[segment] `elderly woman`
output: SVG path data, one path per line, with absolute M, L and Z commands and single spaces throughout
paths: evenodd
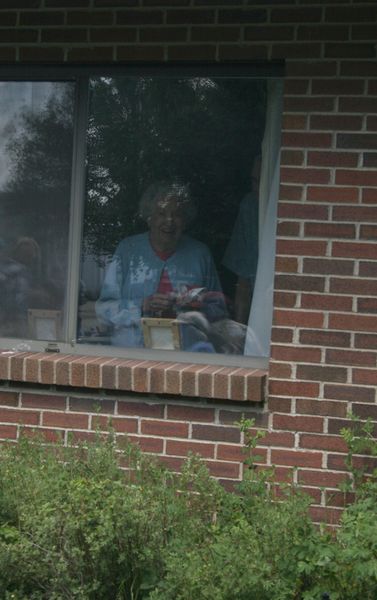
M 159 182 L 150 186 L 142 196 L 139 208 L 141 217 L 147 222 L 150 231 L 128 237 L 121 241 L 107 270 L 99 299 L 96 304 L 97 315 L 101 321 L 112 327 L 112 344 L 120 346 L 142 347 L 144 345 L 140 320 L 142 316 L 174 317 L 179 313 L 180 307 L 188 293 L 195 294 L 197 290 L 208 291 L 222 291 L 213 260 L 207 246 L 183 233 L 194 217 L 195 211 L 187 187 L 177 182 Z

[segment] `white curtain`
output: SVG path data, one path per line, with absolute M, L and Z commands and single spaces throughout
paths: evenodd
M 276 236 L 277 208 L 280 176 L 280 143 L 282 100 L 282 81 L 269 81 L 265 134 L 262 145 L 262 165 L 259 195 L 260 217 L 260 236 L 258 265 L 245 345 L 245 355 L 263 357 L 269 357 L 273 304 L 273 292 Z

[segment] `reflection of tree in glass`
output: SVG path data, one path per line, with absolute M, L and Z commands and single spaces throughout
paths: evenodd
M 4 190 L 0 195 L 2 218 L 1 236 L 10 243 L 15 241 L 19 236 L 28 236 L 35 239 L 41 249 L 43 271 L 46 276 L 52 277 L 56 280 L 63 279 L 66 262 L 70 199 L 73 138 L 73 84 L 58 84 L 55 92 L 44 105 L 32 109 L 24 108 L 21 114 L 17 116 L 19 125 L 7 143 L 6 150 L 10 159 L 9 175 Z
M 248 189 L 252 158 L 258 150 L 264 127 L 266 93 L 264 83 L 256 80 L 195 78 L 185 79 L 129 77 L 125 78 L 104 78 L 92 80 L 91 85 L 88 137 L 88 164 L 87 201 L 85 219 L 85 240 L 87 249 L 98 255 L 111 254 L 119 239 L 146 228 L 137 218 L 137 208 L 140 197 L 147 185 L 156 180 L 178 178 L 188 183 L 199 210 L 199 215 L 192 233 L 210 246 L 219 263 L 237 211 L 237 204 Z

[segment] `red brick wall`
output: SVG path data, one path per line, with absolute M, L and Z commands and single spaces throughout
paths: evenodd
M 276 463 L 278 480 L 291 476 L 313 495 L 313 518 L 335 522 L 342 501 L 334 492 L 343 475 L 344 445 L 338 432 L 347 422 L 347 410 L 377 420 L 377 243 L 377 120 L 376 1 L 348 0 L 322 2 L 303 0 L 238 1 L 228 0 L 2 0 L 0 7 L 0 59 L 3 63 L 52 62 L 87 62 L 284 60 L 286 65 L 274 317 L 268 395 L 265 404 L 230 402 L 232 378 L 219 402 L 212 379 L 210 399 L 197 398 L 197 369 L 174 375 L 178 397 L 171 396 L 167 387 L 157 389 L 158 396 L 135 391 L 132 386 L 105 391 L 83 385 L 77 390 L 69 378 L 64 387 L 52 387 L 27 371 L 22 357 L 18 358 L 24 374 L 15 382 L 11 370 L 1 375 L 5 382 L 0 395 L 0 438 L 16 438 L 21 420 L 28 426 L 43 427 L 49 435 L 72 430 L 80 437 L 90 434 L 97 419 L 92 402 L 99 399 L 103 416 L 112 415 L 116 431 L 129 433 L 149 451 L 157 453 L 170 465 L 177 468 L 188 448 L 201 451 L 215 475 L 230 482 L 240 478 L 240 432 L 231 424 L 246 410 L 257 416 L 257 424 L 269 430 L 262 447 L 266 463 Z M 247 374 L 240 374 L 238 384 L 245 387 Z M 261 390 L 263 373 L 256 379 Z

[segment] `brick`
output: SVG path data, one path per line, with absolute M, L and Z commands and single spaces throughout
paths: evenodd
M 275 273 L 297 273 L 299 269 L 298 268 L 298 259 L 294 257 L 277 257 L 275 263 Z M 280 299 L 287 303 L 286 306 L 294 306 L 296 302 L 296 294 L 281 294 Z M 274 306 L 276 305 L 277 297 L 274 297 Z
M 268 410 L 271 412 L 290 413 L 292 409 L 292 401 L 288 398 L 274 397 L 270 395 L 268 399 Z
M 327 329 L 323 331 L 309 330 L 305 330 L 301 331 L 299 337 L 299 341 L 301 344 L 308 345 L 330 346 L 348 348 L 350 347 L 351 337 L 349 333 L 343 332 L 331 331 Z
M 279 292 L 275 292 L 273 302 L 274 307 L 287 308 L 292 308 L 296 306 L 297 302 L 297 295 L 294 293 Z M 279 271 L 283 270 L 280 267 L 278 270 Z
M 288 364 L 284 363 L 280 363 L 275 361 L 270 361 L 269 370 L 269 375 L 271 378 L 288 379 L 292 378 L 292 366 Z
M 353 369 L 352 376 L 352 382 L 357 384 L 373 386 L 377 386 L 377 371 L 374 367 L 373 369 Z
M 306 397 L 317 398 L 319 394 L 319 383 L 296 381 L 288 381 L 270 380 L 269 385 L 269 393 L 273 395 L 287 396 L 294 397 Z
M 67 10 L 66 19 L 66 24 L 69 26 L 83 26 L 87 25 L 96 26 L 101 26 L 112 25 L 114 17 L 114 13 L 109 11 L 95 10 L 97 11 L 85 11 L 75 10 L 71 12 Z M 64 18 L 64 13 L 62 13 L 62 17 Z
M 58 63 L 62 63 L 64 60 L 64 51 L 62 47 L 55 47 L 49 46 L 41 47 L 21 46 L 19 49 L 19 58 L 20 62 L 24 63 L 33 62 L 37 63 L 41 62 L 50 63 L 54 62 Z
M 38 425 L 40 420 L 40 413 L 36 411 L 23 410 L 0 408 L 0 423 L 11 423 L 27 425 Z
M 120 433 L 137 433 L 138 429 L 138 421 L 137 419 L 110 417 L 95 415 L 92 420 L 91 429 L 94 430 L 100 429 L 99 430 L 109 431 L 111 427 L 115 432 Z
M 202 425 L 196 424 L 192 426 L 192 438 L 195 439 L 220 442 L 229 442 L 240 443 L 240 432 L 237 428 L 233 427 L 220 426 L 210 425 Z
M 358 153 L 329 151 L 308 151 L 307 162 L 308 166 L 329 167 L 344 167 L 355 168 L 358 164 Z M 333 117 L 327 121 L 327 125 L 328 129 L 332 130 L 336 128 L 337 124 L 336 122 L 331 125 Z M 321 121 L 317 123 L 317 128 L 321 129 L 325 126 L 322 118 L 318 117 Z M 361 117 L 360 119 L 360 127 L 356 127 L 359 129 L 361 126 Z M 355 117 L 355 121 L 359 119 L 359 117 Z M 312 123 L 310 127 L 315 128 Z M 323 118 L 326 123 L 326 117 Z
M 50 356 L 45 356 L 40 362 L 40 373 L 41 383 L 46 384 L 56 384 L 56 364 L 60 361 L 64 361 L 64 356 L 57 354 L 53 354 Z
M 322 353 L 320 349 L 308 347 L 306 348 L 300 345 L 296 347 L 278 346 L 272 346 L 271 354 L 271 358 L 275 360 L 285 361 L 292 362 L 297 362 L 302 361 L 310 363 L 319 363 L 321 359 L 321 355 Z
M 327 241 L 300 240 L 284 240 L 278 239 L 277 244 L 277 254 L 285 254 L 303 256 L 313 256 L 318 257 L 322 255 L 323 257 L 326 253 L 327 247 Z
M 320 277 L 311 276 L 291 275 L 275 275 L 275 289 L 280 290 L 308 291 L 320 292 L 324 292 L 324 278 Z
M 355 366 L 357 365 L 362 366 L 371 367 L 376 365 L 377 354 L 370 352 L 362 352 L 355 350 L 326 350 L 326 363 L 331 364 L 339 364 Z
M 346 311 L 351 312 L 353 305 L 353 297 L 351 296 L 347 297 L 343 296 L 319 294 L 301 294 L 300 308 L 310 309 L 338 311 Z
M 352 39 L 357 40 L 375 40 L 375 24 L 369 23 L 368 24 L 356 25 L 352 25 Z
M 373 332 L 377 330 L 377 316 L 367 316 L 344 314 L 334 314 L 329 316 L 329 328 L 348 330 L 353 331 L 362 331 Z
M 322 95 L 349 96 L 362 95 L 364 91 L 364 82 L 359 79 L 345 79 L 335 78 L 331 79 L 325 78 L 327 79 L 317 79 L 312 81 L 312 95 Z
M 333 218 L 338 221 L 343 221 L 366 222 L 377 222 L 377 216 L 375 207 L 363 206 L 340 206 L 334 207 L 333 214 Z
M 304 161 L 304 154 L 302 151 L 296 150 L 284 150 L 281 152 L 281 156 L 280 161 L 281 165 L 298 166 L 299 166 L 303 165 Z
M 316 60 L 309 62 L 298 60 L 296 61 L 292 60 L 287 63 L 286 68 L 286 76 L 289 77 L 333 77 L 337 75 L 337 62 L 333 60 Z
M 354 265 L 353 261 L 345 260 L 323 259 L 315 258 L 304 258 L 303 263 L 303 273 L 314 274 L 327 274 L 346 275 L 352 275 L 354 270 Z
M 141 437 L 132 435 L 128 435 L 127 439 L 134 444 L 138 445 L 140 449 L 144 452 L 158 454 L 163 452 L 164 444 L 164 440 L 160 438 L 146 437 Z
M 372 243 L 363 242 L 359 243 L 347 242 L 342 242 L 333 242 L 332 249 L 332 255 L 339 257 L 349 257 L 358 258 L 373 259 L 373 260 L 377 259 L 377 248 L 376 244 Z
M 358 348 L 373 349 L 377 349 L 377 334 L 356 334 L 355 337 L 355 347 Z
M 347 23 L 351 23 L 352 25 L 363 22 L 370 22 L 376 18 L 376 7 L 371 5 L 367 6 L 348 6 L 342 5 L 341 7 L 333 6 L 327 6 L 325 9 L 325 16 L 326 22 Z
M 239 463 L 235 463 L 214 461 L 206 460 L 205 462 L 208 469 L 211 475 L 215 477 L 234 478 L 238 478 L 240 474 L 240 467 Z
M 215 410 L 212 408 L 206 408 L 177 405 L 168 405 L 167 410 L 167 419 L 190 421 L 207 422 L 209 423 L 214 421 L 215 417 Z
M 174 440 L 167 440 L 166 445 L 166 454 L 172 456 L 186 456 L 190 453 L 199 455 L 204 458 L 215 458 L 215 444 L 208 444 L 197 442 L 185 441 L 183 442 Z
M 197 396 L 197 391 L 198 373 L 205 367 L 197 365 L 192 365 L 185 369 L 182 373 L 181 391 L 182 395 L 191 396 Z
M 373 58 L 375 54 L 375 45 L 372 43 L 352 43 L 348 42 L 347 44 L 341 43 L 329 43 L 325 44 L 325 49 L 324 54 L 326 58 Z
M 304 189 L 302 185 L 293 185 L 281 184 L 280 189 L 279 198 L 282 200 L 287 200 L 298 201 L 302 200 L 303 196 L 303 189 Z
M 15 28 L 11 29 L 6 29 L 2 28 L 1 31 L 1 43 L 8 43 L 12 44 L 25 43 L 34 43 L 38 41 L 38 29 L 19 29 Z
M 112 62 L 113 58 L 113 51 L 112 47 L 96 46 L 82 46 L 75 48 L 68 48 L 67 55 L 67 62 L 78 63 L 88 62 L 89 63 Z M 47 49 L 50 51 L 50 48 Z
M 323 41 L 330 40 L 342 40 L 347 41 L 349 34 L 349 30 L 347 26 L 341 25 L 325 25 L 321 24 L 319 25 L 302 25 L 298 26 L 297 31 L 297 40 L 319 40 Z
M 64 13 L 61 11 L 21 11 L 19 17 L 19 24 L 22 26 L 28 25 L 27 26 L 41 25 L 45 26 L 54 25 L 63 25 L 64 21 Z M 3 16 L 1 16 L 0 21 L 1 25 L 3 20 Z M 15 18 L 15 14 L 13 17 Z
M 88 41 L 88 33 L 86 29 L 80 28 L 71 29 L 71 28 L 55 28 L 51 29 L 41 30 L 41 43 L 85 43 Z
M 230 44 L 228 45 L 221 45 L 219 49 L 219 60 L 221 61 L 232 60 L 236 61 L 241 60 L 268 60 L 268 46 L 252 44 L 248 45 L 244 45 L 238 44 L 239 45 Z
M 129 7 L 133 7 L 138 4 L 138 0 L 94 0 L 94 7 L 108 7 L 113 8 L 118 7 L 122 8 Z M 144 3 L 147 5 L 153 5 L 153 2 L 150 0 Z M 168 4 L 168 2 L 165 3 Z
M 326 491 L 325 500 L 326 506 L 335 507 L 342 507 L 344 508 L 349 505 L 355 502 L 355 494 L 350 492 L 345 493 L 340 491 Z
M 328 398 L 348 402 L 352 401 L 356 398 L 362 402 L 374 402 L 376 393 L 374 389 L 362 387 L 360 387 L 353 385 L 341 385 L 325 384 L 324 389 L 324 394 L 326 398 Z M 344 414 L 332 415 L 335 416 L 347 416 Z M 336 404 L 340 405 L 339 403 Z M 377 343 L 376 346 L 377 349 Z
M 192 26 L 191 29 L 191 34 L 190 39 L 194 42 L 234 42 L 239 41 L 240 33 L 239 28 L 232 27 L 196 26 Z
M 116 11 L 116 23 L 119 25 L 126 25 L 130 26 L 139 25 L 159 25 L 163 23 L 163 10 L 129 10 L 125 11 Z M 170 19 L 171 12 L 167 12 L 167 24 L 184 22 L 186 21 L 175 21 Z M 174 11 L 179 13 L 180 11 Z
M 275 343 L 288 343 L 286 344 L 292 343 L 293 339 L 293 329 L 284 328 L 280 328 L 276 327 L 273 325 L 271 332 L 271 341 Z
M 69 397 L 69 410 L 73 412 L 82 412 L 97 413 L 114 414 L 115 404 L 115 400 L 107 400 L 100 398 L 85 398 Z
M 293 310 L 280 310 L 275 308 L 273 317 L 275 326 L 290 326 L 301 327 L 322 328 L 324 325 L 324 320 L 325 318 L 324 313 L 320 312 Z
M 286 97 L 284 100 L 284 112 L 304 113 L 306 114 L 316 112 L 331 112 L 334 110 L 335 102 L 334 98 L 326 97 L 296 97 Z
M 344 440 L 340 436 L 319 435 L 301 434 L 300 437 L 300 443 L 299 441 L 300 448 L 307 449 L 314 449 L 326 451 L 340 452 L 347 453 L 347 446 Z
M 194 46 L 189 44 L 188 45 L 172 46 L 168 46 L 168 60 L 187 61 L 191 61 L 195 60 L 200 61 L 211 61 L 215 60 L 216 56 L 216 44 L 199 44 Z M 163 57 L 163 50 L 162 55 Z
M 331 134 L 327 133 L 292 131 L 285 131 L 282 135 L 282 141 L 281 139 L 282 146 L 294 147 L 301 148 L 305 148 L 309 147 L 314 148 L 322 148 L 331 147 L 332 142 L 332 138 Z M 311 173 L 313 172 L 307 168 L 306 172 Z
M 297 432 L 302 432 L 302 431 L 322 433 L 324 426 L 324 421 L 321 417 L 313 416 L 293 416 L 287 415 L 275 414 L 273 417 L 273 428 L 276 430 L 285 430 Z
M 309 515 L 314 523 L 323 523 L 328 524 L 329 527 L 333 528 L 339 525 L 341 518 L 343 510 L 334 508 L 317 506 L 310 506 L 308 511 Z
M 21 433 L 22 437 L 25 437 L 31 439 L 36 439 L 41 440 L 41 439 L 45 442 L 55 444 L 61 444 L 64 440 L 64 432 L 46 428 L 38 427 L 34 428 L 27 427 L 23 428 Z
M 336 238 L 343 239 L 354 239 L 356 236 L 356 226 L 352 224 L 324 223 L 304 223 L 304 237 L 314 237 L 328 239 L 332 239 Z
M 345 474 L 341 474 L 323 470 L 319 471 L 305 470 L 300 469 L 298 473 L 298 482 L 301 484 L 317 486 L 322 487 L 332 488 L 336 488 L 342 483 L 346 480 L 347 476 Z
M 311 169 L 306 167 L 302 168 L 286 167 L 282 166 L 280 171 L 281 173 L 282 182 L 286 183 L 321 184 L 329 183 L 330 179 L 330 171 L 327 169 Z M 297 142 L 291 139 L 286 141 L 285 146 L 297 146 Z M 289 133 L 290 139 L 292 134 Z
M 231 395 L 230 394 L 230 375 L 237 370 L 233 368 L 223 367 L 213 375 L 214 381 L 214 396 L 218 398 L 225 399 L 230 399 Z
M 267 11 L 262 9 L 255 9 L 241 8 L 239 9 L 220 9 L 218 12 L 218 22 L 221 23 L 227 23 L 225 24 L 235 23 L 239 24 L 244 23 L 250 24 L 255 23 L 262 23 L 267 21 Z
M 161 419 L 164 415 L 164 405 L 162 404 L 139 402 L 128 402 L 124 400 L 119 399 L 117 406 L 119 415 L 134 416 L 147 417 Z
M 314 202 L 339 203 L 354 203 L 358 202 L 359 194 L 359 189 L 355 187 L 345 187 L 323 186 L 308 186 L 307 193 L 307 200 Z
M 291 218 L 307 220 L 327 220 L 329 212 L 328 211 L 328 207 L 316 204 L 288 203 L 280 202 L 278 209 L 278 218 Z
M 24 381 L 24 359 L 28 356 L 32 357 L 33 355 L 32 353 L 20 352 L 21 353 L 12 354 L 10 357 L 10 375 L 12 380 L 20 381 Z
M 0 425 L 0 438 L 2 439 L 9 440 L 13 440 L 17 439 L 17 426 L 9 425 Z
M 150 391 L 149 380 L 150 382 L 150 373 L 153 368 L 159 364 L 158 362 L 154 361 L 145 361 L 140 364 L 135 366 L 133 370 L 133 378 L 132 389 L 138 392 L 143 393 Z
M 363 156 L 363 167 L 369 168 L 373 168 L 377 167 L 377 152 L 372 152 L 374 153 L 364 153 Z M 369 131 L 373 128 L 369 127 Z M 377 132 L 377 127 L 376 130 Z
M 340 112 L 354 113 L 359 114 L 369 113 L 373 114 L 375 111 L 375 98 L 371 97 L 361 96 L 354 97 L 340 97 L 338 105 Z
M 308 129 L 308 116 L 300 114 L 284 114 L 282 120 L 282 129 L 285 131 L 292 131 L 296 130 L 300 131 Z M 287 93 L 288 96 L 288 92 Z
M 377 204 L 377 190 L 372 188 L 371 189 L 365 188 L 362 191 L 362 202 L 365 203 Z
M 373 406 L 369 404 L 364 404 L 353 402 L 352 405 L 352 411 L 355 415 L 361 419 L 365 419 L 365 420 L 369 418 L 376 422 L 377 418 L 377 406 Z
M 322 453 L 318 452 L 314 452 L 294 450 L 276 450 L 272 449 L 271 454 L 271 460 L 272 464 L 277 465 L 297 467 L 316 468 L 320 468 L 322 463 Z
M 37 394 L 22 392 L 21 395 L 21 406 L 24 408 L 40 408 L 52 410 L 65 410 L 67 402 L 64 396 Z
M 81 414 L 46 412 L 42 414 L 42 426 L 53 427 L 67 428 L 80 429 L 88 429 L 88 422 L 89 420 L 88 415 Z
M 195 24 L 203 24 L 205 23 L 210 24 L 215 22 L 215 14 L 214 10 L 208 9 L 182 9 L 178 10 L 166 10 L 166 24 L 184 24 L 188 25 Z
M 376 64 L 374 60 L 365 60 L 367 59 L 353 61 L 348 58 L 345 60 L 340 62 L 340 76 L 353 76 L 367 78 L 376 77 L 377 73 L 377 69 Z
M 2 406 L 17 407 L 18 405 L 19 394 L 16 392 L 0 391 L 0 406 Z
M 137 366 L 142 367 L 145 361 L 139 360 L 125 360 L 117 367 L 118 375 L 118 389 L 127 391 L 134 389 L 134 374 Z
M 135 45 L 123 45 L 117 47 L 116 52 L 116 57 L 118 61 L 142 61 L 161 62 L 164 57 L 164 50 L 162 46 L 150 45 L 151 46 L 145 45 L 141 46 Z
M 286 23 L 319 23 L 321 19 L 322 12 L 320 7 L 287 7 L 285 8 L 273 8 L 271 11 L 271 22 Z
M 341 383 L 345 383 L 347 380 L 347 368 L 312 365 L 298 365 L 297 368 L 296 375 L 298 379 L 317 381 L 328 381 Z
M 141 43 L 160 42 L 164 43 L 173 42 L 183 42 L 187 41 L 188 33 L 188 29 L 185 27 L 167 27 L 151 28 L 145 27 L 140 29 L 139 36 Z
M 347 413 L 347 402 L 331 401 L 323 399 L 318 400 L 316 399 L 296 399 L 296 409 L 297 413 L 308 415 L 318 415 L 325 416 L 346 417 Z
M 377 144 L 376 135 L 372 133 L 337 133 L 337 148 L 358 149 L 364 150 L 368 149 L 375 150 L 377 149 Z
M 137 39 L 137 32 L 135 28 L 127 27 L 118 27 L 114 28 L 106 27 L 89 30 L 89 41 L 95 43 L 126 43 L 135 42 Z
M 263 413 L 259 411 L 255 410 L 246 409 L 242 406 L 238 411 L 221 409 L 219 412 L 219 424 L 225 424 L 234 425 L 242 419 L 240 418 L 250 419 L 254 421 L 256 426 L 260 428 L 267 427 L 268 423 L 268 417 L 267 413 Z
M 169 436 L 169 437 L 188 438 L 188 433 L 189 427 L 187 423 L 172 422 L 168 422 L 159 420 L 147 420 L 143 419 L 141 422 L 141 433 L 145 435 L 150 435 L 166 437 Z
M 360 313 L 370 313 L 377 314 L 377 298 L 362 298 L 357 300 L 357 312 Z
M 340 293 L 360 295 L 377 295 L 377 282 L 374 280 L 372 280 L 357 278 L 352 279 L 348 278 L 342 279 L 334 278 L 330 278 L 330 293 Z
M 294 28 L 290 25 L 284 26 L 276 25 L 272 25 L 268 24 L 268 26 L 259 25 L 255 26 L 245 26 L 245 40 L 250 41 L 259 41 L 257 42 L 266 41 L 289 41 L 293 39 L 294 35 Z

